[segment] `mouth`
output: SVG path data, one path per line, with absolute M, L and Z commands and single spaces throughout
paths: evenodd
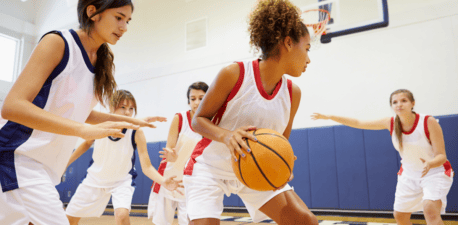
M 117 37 L 118 41 L 120 39 L 122 35 L 114 33 L 112 34 Z

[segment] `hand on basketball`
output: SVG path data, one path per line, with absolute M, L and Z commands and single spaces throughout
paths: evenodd
M 181 191 L 176 188 L 184 188 L 183 183 L 182 185 L 182 180 L 173 180 L 178 176 L 172 176 L 168 178 L 167 178 L 162 185 L 167 189 L 170 191 L 175 191 L 181 194 L 182 195 L 184 195 Z
M 167 148 L 163 148 L 163 151 L 159 151 L 160 154 L 159 157 L 164 159 L 168 162 L 175 162 L 177 160 L 178 156 L 178 155 L 175 149 L 171 148 L 173 149 Z
M 326 120 L 331 118 L 330 117 L 326 115 L 318 113 L 313 113 L 311 116 L 312 119 L 315 120 L 322 119 Z
M 126 128 L 127 129 L 139 129 L 139 126 L 131 123 L 125 122 L 116 122 L 109 121 L 101 123 L 94 125 L 85 125 L 81 128 L 79 137 L 84 138 L 82 139 L 89 140 L 100 139 L 105 137 L 110 136 L 117 138 L 123 138 L 124 134 L 122 133 L 122 129 Z
M 424 165 L 424 167 L 422 173 L 422 177 L 423 177 L 428 173 L 431 168 L 430 163 L 421 158 L 420 159 Z
M 228 132 L 224 138 L 224 143 L 229 149 L 234 160 L 237 161 L 237 156 L 236 158 L 235 151 L 243 157 L 247 156 L 246 155 L 242 150 L 243 149 L 248 153 L 251 151 L 245 141 L 247 138 L 252 140 L 253 141 L 257 142 L 257 140 L 255 136 L 248 132 L 246 132 L 252 130 L 256 130 L 255 126 L 244 126 L 230 132 Z

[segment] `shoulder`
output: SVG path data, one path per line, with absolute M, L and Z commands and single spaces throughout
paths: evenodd
M 241 73 L 240 68 L 241 70 L 241 68 L 238 63 L 233 63 L 223 68 L 222 68 L 218 75 L 218 80 L 225 82 L 236 83 Z
M 134 130 L 132 131 L 135 136 L 135 138 L 140 137 L 144 137 L 144 133 L 143 129 L 139 128 L 140 129 Z
M 38 45 L 43 45 L 47 47 L 48 48 L 55 50 L 62 50 L 62 52 L 64 51 L 66 42 L 62 34 L 56 31 L 57 32 L 51 32 L 44 35 L 39 42 Z
M 438 124 L 437 119 L 432 116 L 426 115 L 425 118 L 425 124 L 429 127 L 433 126 L 437 127 L 438 125 L 440 128 L 439 122 Z

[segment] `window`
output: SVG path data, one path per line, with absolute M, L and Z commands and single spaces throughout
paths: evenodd
M 0 34 L 0 50 L 1 48 L 0 55 L 0 80 L 9 82 L 13 82 L 15 76 L 16 70 L 17 55 L 18 51 L 17 52 L 19 40 L 5 35 Z

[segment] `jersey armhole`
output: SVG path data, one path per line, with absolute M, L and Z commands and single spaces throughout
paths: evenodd
M 394 119 L 395 118 L 391 117 L 390 128 L 390 135 L 394 134 L 393 133 L 394 123 Z
M 56 34 L 60 36 L 64 41 L 65 45 L 64 54 L 62 59 L 49 76 L 47 80 L 45 81 L 45 85 L 50 84 L 53 80 L 55 78 L 65 69 L 68 63 L 69 59 L 69 46 L 67 42 L 62 33 L 62 32 L 54 30 L 44 34 L 40 39 L 40 42 L 46 35 L 51 34 Z
M 290 101 L 292 104 L 292 81 L 289 79 L 287 79 L 287 85 L 290 97 Z
M 238 79 L 235 85 L 232 89 L 228 97 L 224 103 L 217 112 L 215 116 L 212 118 L 212 122 L 217 125 L 220 121 L 226 109 L 228 102 L 232 100 L 236 95 L 240 89 L 242 85 L 244 79 L 244 75 L 245 71 L 244 64 L 243 62 L 235 62 L 239 65 L 240 73 Z
M 135 151 L 137 147 L 135 139 L 136 131 L 137 130 L 133 130 L 132 133 L 131 139 L 133 150 Z
M 179 118 L 178 133 L 179 135 L 181 132 L 183 121 L 183 119 L 181 113 L 176 113 L 176 116 L 177 114 Z
M 430 135 L 428 127 L 428 122 L 427 124 L 428 118 L 431 116 L 427 115 L 426 114 L 424 121 L 424 128 L 425 134 L 429 142 L 431 142 L 430 137 Z

